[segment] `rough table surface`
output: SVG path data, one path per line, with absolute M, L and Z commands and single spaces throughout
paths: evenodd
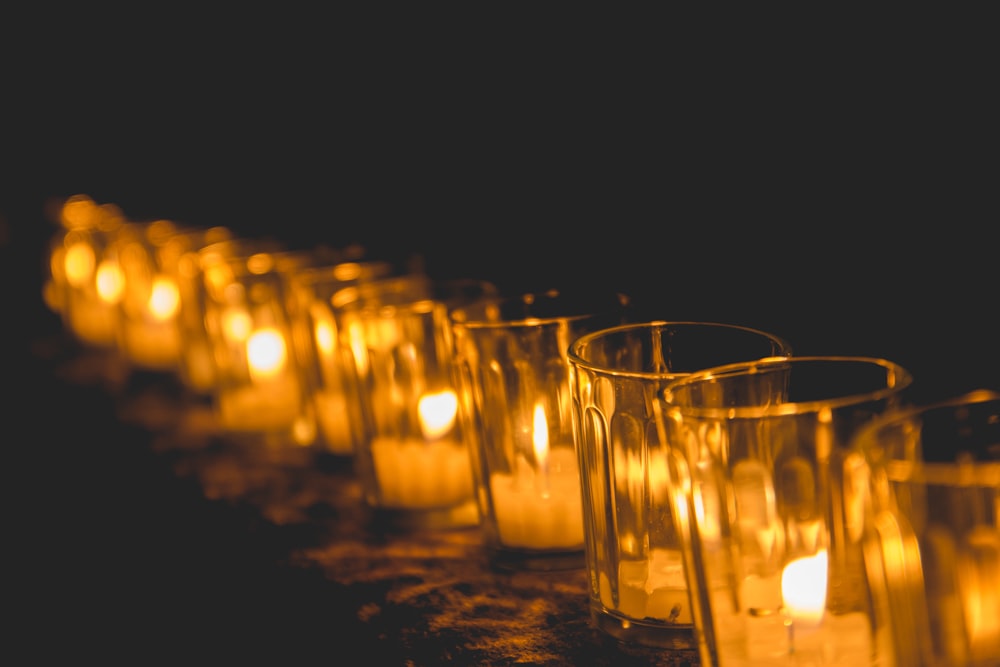
M 58 596 L 59 604 L 41 608 L 37 618 L 83 655 L 121 663 L 212 663 L 434 665 L 697 665 L 697 653 L 622 645 L 593 629 L 588 614 L 585 571 L 502 573 L 488 567 L 478 530 L 405 533 L 383 531 L 368 519 L 349 461 L 316 456 L 292 460 L 261 447 L 234 441 L 216 429 L 208 405 L 183 393 L 171 378 L 127 372 L 110 355 L 68 348 L 58 337 L 33 345 L 35 382 L 28 398 L 57 408 L 39 425 L 34 464 L 52 466 L 40 490 L 53 527 L 36 545 L 44 553 L 31 559 L 45 597 Z

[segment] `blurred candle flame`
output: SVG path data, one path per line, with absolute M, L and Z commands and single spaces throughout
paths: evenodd
M 153 283 L 148 304 L 149 311 L 156 320 L 165 321 L 175 316 L 179 308 L 180 302 L 180 296 L 178 287 L 172 280 L 164 276 L 157 276 Z
M 97 269 L 96 278 L 97 295 L 105 302 L 111 304 L 117 303 L 121 298 L 124 292 L 125 284 L 125 276 L 120 266 L 117 262 L 105 260 L 101 262 Z
M 794 622 L 798 624 L 817 625 L 822 619 L 826 605 L 828 556 L 826 550 L 822 550 L 812 556 L 794 560 L 787 564 L 782 572 L 781 587 L 783 600 L 786 611 Z
M 534 450 L 539 468 L 544 470 L 548 458 L 549 450 L 549 439 L 547 421 L 543 407 L 540 403 L 535 405 L 533 419 L 533 440 Z
M 334 347 L 334 331 L 333 326 L 327 321 L 322 319 L 317 321 L 314 327 L 314 336 L 317 346 L 322 353 L 327 356 L 333 353 Z
M 65 256 L 65 273 L 67 280 L 71 286 L 79 288 L 86 284 L 93 274 L 96 262 L 93 250 L 86 242 L 76 242 L 67 248 Z
M 456 394 L 450 390 L 445 390 L 440 392 L 426 394 L 419 399 L 418 408 L 421 428 L 425 439 L 431 440 L 439 438 L 444 435 L 452 429 L 456 419 L 458 402 Z
M 278 330 L 271 328 L 265 328 L 253 333 L 247 341 L 247 352 L 249 368 L 251 377 L 258 381 L 272 378 L 281 373 L 285 366 L 287 359 L 287 352 L 284 338 Z

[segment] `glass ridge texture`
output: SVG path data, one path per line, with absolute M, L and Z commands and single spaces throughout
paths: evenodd
M 290 279 L 296 295 L 297 311 L 294 317 L 296 344 L 301 350 L 308 391 L 317 421 L 317 450 L 334 456 L 349 457 L 353 456 L 360 409 L 357 405 L 358 393 L 352 390 L 349 351 L 342 349 L 333 303 L 334 294 L 351 286 L 389 277 L 395 270 L 389 262 L 373 260 L 346 260 L 323 266 L 310 266 L 292 273 Z
M 342 349 L 349 352 L 349 390 L 356 392 L 358 409 L 353 462 L 374 527 L 392 530 L 477 528 L 480 519 L 475 497 L 468 438 L 460 419 L 458 405 L 460 399 L 450 311 L 474 300 L 495 294 L 496 288 L 489 282 L 472 280 L 436 281 L 420 273 L 364 282 L 336 292 L 332 299 Z
M 477 497 L 483 522 L 484 541 L 492 566 L 501 570 L 558 570 L 584 567 L 583 517 L 578 459 L 574 443 L 567 353 L 570 342 L 584 333 L 622 323 L 626 313 L 628 298 L 618 294 L 588 294 L 583 296 L 554 291 L 484 301 L 452 313 L 462 386 L 462 412 L 472 443 Z
M 295 299 L 288 275 L 314 259 L 305 253 L 277 252 L 252 252 L 243 256 L 224 255 L 207 267 L 202 284 L 205 290 L 205 322 L 213 380 L 210 386 L 212 404 L 220 427 L 239 441 L 260 445 L 260 451 L 278 462 L 298 463 L 311 458 L 316 437 L 316 420 L 309 397 L 301 350 L 295 342 Z
M 892 646 L 897 664 L 918 667 L 982 667 L 1000 664 L 1000 446 L 1000 393 L 979 389 L 948 400 L 897 410 L 880 416 L 855 436 L 854 445 L 864 453 L 872 469 L 873 505 L 868 524 L 866 554 L 873 577 L 875 603 L 890 618 Z
M 695 648 L 696 642 L 682 555 L 682 535 L 665 489 L 667 444 L 656 429 L 654 407 L 658 393 L 672 380 L 712 365 L 792 354 L 791 345 L 779 336 L 745 327 L 721 323 L 650 321 L 614 327 L 582 336 L 573 342 L 568 353 L 575 434 L 582 475 L 586 561 L 589 577 L 589 609 L 597 628 L 622 642 L 669 648 Z
M 682 527 L 683 549 L 702 664 L 730 667 L 789 665 L 893 665 L 892 651 L 886 640 L 887 620 L 871 603 L 875 589 L 865 565 L 865 517 L 870 501 L 868 465 L 850 442 L 855 433 L 878 415 L 905 404 L 912 377 L 903 367 L 881 358 L 825 356 L 759 360 L 708 369 L 674 381 L 661 392 L 657 425 L 671 445 L 664 460 L 668 481 L 666 488 Z

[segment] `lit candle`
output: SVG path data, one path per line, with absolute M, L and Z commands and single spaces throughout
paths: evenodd
M 249 336 L 246 343 L 247 362 L 251 383 L 223 390 L 218 393 L 218 405 L 220 420 L 228 427 L 237 430 L 266 431 L 283 429 L 295 422 L 301 411 L 301 389 L 299 383 L 288 367 L 287 346 L 284 338 L 280 332 L 272 328 L 264 328 Z
M 472 471 L 468 452 L 464 444 L 447 436 L 454 426 L 457 414 L 457 396 L 449 390 L 439 393 L 427 394 L 420 399 L 418 411 L 424 439 L 414 437 L 400 438 L 380 436 L 373 439 L 370 447 L 383 505 L 388 507 L 422 509 L 456 506 L 474 498 Z
M 544 549 L 563 548 L 580 548 L 583 544 L 583 518 L 579 471 L 575 451 L 570 447 L 549 448 L 547 420 L 542 405 L 536 405 L 532 429 L 536 466 L 532 465 L 523 458 L 517 458 L 515 474 L 494 473 L 490 478 L 490 489 L 501 543 L 507 546 Z
M 810 664 L 825 665 L 869 665 L 874 661 L 870 620 L 864 612 L 853 612 L 841 615 L 830 614 L 826 609 L 827 585 L 827 551 L 821 551 L 816 554 L 789 562 L 780 573 L 767 576 L 749 576 L 742 583 L 739 593 L 742 609 L 734 608 L 732 592 L 725 590 L 714 591 L 712 598 L 712 614 L 719 638 L 720 664 L 725 666 L 790 665 Z
M 179 365 L 181 353 L 181 337 L 177 317 L 180 307 L 180 293 L 175 281 L 164 276 L 157 276 L 153 281 L 145 309 L 140 318 L 126 321 L 122 328 L 123 348 L 129 357 L 138 365 L 165 370 Z
M 119 315 L 118 306 L 124 291 L 124 275 L 117 262 L 106 260 L 98 262 L 92 246 L 84 241 L 76 241 L 68 246 L 63 255 L 64 271 L 70 290 L 66 304 L 68 324 L 75 335 L 85 342 L 97 345 L 115 345 Z
M 825 608 L 827 593 L 827 575 L 828 557 L 825 549 L 812 556 L 797 559 L 788 563 L 783 570 L 781 580 L 781 591 L 785 611 L 796 630 L 801 629 L 814 629 L 822 622 Z

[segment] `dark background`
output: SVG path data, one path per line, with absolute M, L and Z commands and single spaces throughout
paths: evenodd
M 944 47 L 936 38 L 894 49 L 856 68 L 843 64 L 844 44 L 832 56 L 810 59 L 759 42 L 749 51 L 681 53 L 668 49 L 617 48 L 591 31 L 562 43 L 570 29 L 558 23 L 532 24 L 498 38 L 478 29 L 444 41 L 410 31 L 405 16 L 348 40 L 357 24 L 332 19 L 263 20 L 251 29 L 231 16 L 203 22 L 198 34 L 164 30 L 158 15 L 127 31 L 82 29 L 71 20 L 49 24 L 7 61 L 0 104 L 0 265 L 3 279 L 7 447 L 16 452 L 9 513 L 16 517 L 13 553 L 34 567 L 11 570 L 44 622 L 60 604 L 88 615 L 102 596 L 80 597 L 64 582 L 97 573 L 110 600 L 137 600 L 125 591 L 146 587 L 169 600 L 262 584 L 282 592 L 238 614 L 267 626 L 271 602 L 293 604 L 297 589 L 271 571 L 267 546 L 171 482 L 156 463 L 133 450 L 126 431 L 94 413 L 77 425 L 62 422 L 63 394 L 27 360 L 59 324 L 40 299 L 46 244 L 56 228 L 49 214 L 53 203 L 77 193 L 120 206 L 131 219 L 165 218 L 196 225 L 225 225 L 246 236 L 273 236 L 293 246 L 364 244 L 372 257 L 420 258 L 433 276 L 486 278 L 511 293 L 558 287 L 623 290 L 656 319 L 701 319 L 749 325 L 783 335 L 799 354 L 853 354 L 885 357 L 908 367 L 916 377 L 915 398 L 930 401 L 981 387 L 1000 390 L 997 129 L 987 51 L 974 35 Z M 111 624 L 170 615 L 155 602 L 106 616 Z M 79 444 L 119 434 L 89 457 Z M 80 633 L 100 634 L 100 617 L 88 620 Z M 135 554 L 136 541 L 161 549 Z
M 997 132 L 981 87 L 961 85 L 942 72 L 935 89 L 896 97 L 864 85 L 821 95 L 816 87 L 774 98 L 783 83 L 730 75 L 732 93 L 695 101 L 674 97 L 655 105 L 612 72 L 542 71 L 527 65 L 468 71 L 400 59 L 364 77 L 349 64 L 332 64 L 329 81 L 248 67 L 193 79 L 168 78 L 169 61 L 126 81 L 70 72 L 17 99 L 6 133 L 0 206 L 6 225 L 5 250 L 20 267 L 5 287 L 30 308 L 39 300 L 45 242 L 56 228 L 45 212 L 49 202 L 77 193 L 120 206 L 131 219 L 167 218 L 196 225 L 227 225 L 240 234 L 274 236 L 292 246 L 363 244 L 373 257 L 419 257 L 434 276 L 486 278 L 510 293 L 558 287 L 617 288 L 647 306 L 651 318 L 725 320 L 785 335 L 799 354 L 860 354 L 887 357 L 910 368 L 928 399 L 979 386 L 1000 387 L 1000 353 L 997 349 Z

